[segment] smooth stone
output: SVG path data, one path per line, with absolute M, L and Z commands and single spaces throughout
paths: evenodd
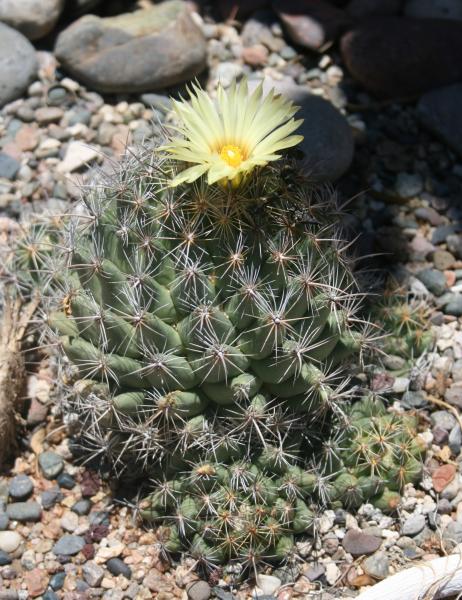
M 462 3 L 458 0 L 406 0 L 404 7 L 404 15 L 409 17 L 422 18 L 453 19 L 462 20 Z
M 437 445 L 441 446 L 446 445 L 449 438 L 449 434 L 447 430 L 439 426 L 436 426 L 432 428 L 433 440 L 433 442 Z
M 450 412 L 443 410 L 439 410 L 431 413 L 430 416 L 431 421 L 434 426 L 437 426 L 442 428 L 449 432 L 450 432 L 457 422 L 454 416 Z
M 342 10 L 337 8 L 325 0 L 273 0 L 272 5 L 273 9 L 277 14 L 281 21 L 288 36 L 294 44 L 313 50 L 320 50 L 326 43 L 335 41 L 342 32 L 346 30 L 351 23 L 351 17 Z
M 22 541 L 22 537 L 15 531 L 0 531 L 0 550 L 7 553 L 11 553 L 17 550 L 20 545 Z
M 444 498 L 443 498 L 438 501 L 437 506 L 437 510 L 439 514 L 441 514 L 448 515 L 452 513 L 452 507 L 451 503 L 448 499 Z
M 91 509 L 92 505 L 91 501 L 87 499 L 82 499 L 78 501 L 71 507 L 71 510 L 80 516 L 87 515 L 88 515 Z
M 428 92 L 422 96 L 417 106 L 417 113 L 423 125 L 446 143 L 462 157 L 462 115 L 460 109 L 462 102 L 462 83 L 458 83 Z
M 14 158 L 5 153 L 0 152 L 0 177 L 12 180 L 14 179 L 20 168 L 20 163 Z M 1 28 L 0 33 L 1 35 Z M 1 87 L 0 92 L 1 94 Z M 1 56 L 0 59 L 1 62 Z
M 462 543 L 462 523 L 455 521 L 451 521 L 443 531 L 443 537 L 444 539 L 453 543 L 458 544 Z
M 439 226 L 442 222 L 442 217 L 434 208 L 430 207 L 420 207 L 415 210 L 414 214 L 417 219 L 427 222 L 434 226 Z
M 60 474 L 64 467 L 64 461 L 62 456 L 51 451 L 46 451 L 38 454 L 38 460 L 39 464 L 44 476 L 48 479 L 54 479 Z
M 64 69 L 94 90 L 102 92 L 137 92 L 152 91 L 174 85 L 193 78 L 206 67 L 206 41 L 202 32 L 193 20 L 186 4 L 178 0 L 170 0 L 146 9 L 111 17 L 103 18 L 88 14 L 74 22 L 58 36 L 55 48 L 55 54 Z
M 417 515 L 413 515 L 407 519 L 404 523 L 402 527 L 402 534 L 409 537 L 413 537 L 420 533 L 424 528 L 426 524 L 426 520 L 424 515 L 418 514 Z
M 10 482 L 9 489 L 9 496 L 17 500 L 23 500 L 27 498 L 32 494 L 34 487 L 32 480 L 25 474 L 15 476 Z
M 122 575 L 128 579 L 130 579 L 132 575 L 131 567 L 127 566 L 124 561 L 116 557 L 117 558 L 112 558 L 107 561 L 106 565 L 109 571 L 115 576 Z
M 82 550 L 85 545 L 85 541 L 82 537 L 75 535 L 69 534 L 65 534 L 54 545 L 52 550 L 55 555 L 59 555 L 70 556 L 78 554 Z
M 34 501 L 28 501 L 26 502 L 19 502 L 8 504 L 6 511 L 10 519 L 22 522 L 33 521 L 39 521 L 41 517 L 42 510 L 41 505 Z
M 454 456 L 458 456 L 460 452 L 462 444 L 462 432 L 459 424 L 456 424 L 449 434 L 448 445 L 450 449 Z
M 423 190 L 423 186 L 424 186 L 422 178 L 419 174 L 402 172 L 397 175 L 395 183 L 395 190 L 399 198 L 404 199 L 408 199 L 419 195 Z
M 462 385 L 452 385 L 446 389 L 444 397 L 445 401 L 454 406 L 456 406 L 460 409 L 462 409 Z
M 47 590 L 42 596 L 42 600 L 59 600 L 59 598 L 57 594 L 53 591 L 51 590 Z
M 151 93 L 145 93 L 140 96 L 140 100 L 145 106 L 149 108 L 153 108 L 161 113 L 166 114 L 172 109 L 173 105 L 172 99 L 170 97 L 159 94 Z
M 450 269 L 454 263 L 455 259 L 453 255 L 449 252 L 444 250 L 436 250 L 433 254 L 432 258 L 435 268 L 441 271 L 444 271 Z
M 448 249 L 451 253 L 455 255 L 458 259 L 462 259 L 462 236 L 454 233 L 447 236 L 446 241 Z
M 456 316 L 462 316 L 462 294 L 458 293 L 453 293 L 455 294 L 451 294 L 451 298 L 444 304 L 443 308 L 443 312 L 446 314 Z
M 58 475 L 57 480 L 58 485 L 62 488 L 70 490 L 74 488 L 76 484 L 76 482 L 74 478 L 69 473 L 63 472 Z
M 22 34 L 6 25 L 0 22 L 0 108 L 4 105 L 22 96 L 31 82 L 37 77 L 38 65 L 34 47 L 30 43 Z
M 443 273 L 435 269 L 429 268 L 420 271 L 416 273 L 416 277 L 425 285 L 428 290 L 436 296 L 440 296 L 447 290 L 447 286 L 446 279 Z
M 12 559 L 6 551 L 0 550 L 0 567 L 8 565 L 12 563 Z
M 0 21 L 1 21 L 18 30 L 30 40 L 35 40 L 43 37 L 51 31 L 56 23 L 64 7 L 64 0 L 0 0 Z
M 41 495 L 41 503 L 43 508 L 48 509 L 52 507 L 64 497 L 58 487 L 48 490 L 44 490 Z
M 341 44 L 342 57 L 349 71 L 368 91 L 380 96 L 392 98 L 417 96 L 429 90 L 454 83 L 462 79 L 462 63 L 459 59 L 462 52 L 462 22 L 438 19 L 416 19 L 403 17 L 383 16 L 363 19 L 342 37 Z
M 7 529 L 10 521 L 8 516 L 6 512 L 0 512 L 0 531 L 3 531 Z
M 371 535 L 365 534 L 359 530 L 355 529 L 349 529 L 342 541 L 343 548 L 354 557 L 366 554 L 372 554 L 380 548 L 381 540 L 377 537 Z
M 354 152 L 354 142 L 350 126 L 342 114 L 327 101 L 322 98 L 311 94 L 302 86 L 296 85 L 290 80 L 284 80 L 276 81 L 268 77 L 263 80 L 263 90 L 265 95 L 272 89 L 293 101 L 301 109 L 295 114 L 295 119 L 304 119 L 303 123 L 295 133 L 303 135 L 305 139 L 296 147 L 303 152 L 305 157 L 301 164 L 303 169 L 307 171 L 310 177 L 318 181 L 334 181 L 340 177 L 347 171 L 351 164 Z M 254 80 L 248 83 L 250 92 L 261 82 Z
M 428 403 L 427 399 L 423 391 L 413 391 L 407 390 L 403 395 L 400 402 L 403 408 L 410 409 L 416 409 L 425 407 Z
M 50 578 L 49 585 L 52 589 L 56 591 L 61 589 L 64 585 L 66 574 L 65 572 L 60 572 L 56 573 Z
M 363 561 L 362 566 L 366 573 L 375 579 L 381 580 L 387 577 L 389 573 L 389 560 L 385 552 L 377 552 L 372 555 L 368 557 Z
M 454 234 L 455 230 L 455 227 L 452 223 L 447 225 L 443 225 L 439 226 L 433 231 L 432 238 L 432 243 L 436 245 L 445 242 L 448 236 Z

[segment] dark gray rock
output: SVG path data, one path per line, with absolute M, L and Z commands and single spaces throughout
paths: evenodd
M 72 556 L 77 554 L 81 551 L 85 544 L 85 540 L 80 536 L 67 534 L 61 537 L 56 543 L 53 547 L 52 551 L 56 555 Z
M 56 573 L 50 578 L 49 585 L 52 589 L 53 590 L 59 590 L 63 587 L 65 580 L 66 576 L 66 572 L 59 572 L 57 573 Z
M 33 81 L 37 74 L 38 64 L 36 57 L 35 50 L 28 40 L 20 33 L 9 27 L 3 23 L 0 23 L 0 108 L 4 105 L 22 96 L 29 84 Z
M 453 544 L 458 544 L 462 543 L 462 524 L 455 521 L 451 521 L 443 531 L 443 538 L 447 541 Z
M 454 427 L 449 434 L 448 445 L 450 449 L 454 456 L 458 456 L 460 452 L 462 443 L 462 432 L 460 427 L 457 423 Z
M 58 475 L 57 480 L 58 485 L 62 488 L 70 490 L 74 488 L 76 484 L 74 477 L 68 473 L 64 472 L 63 472 Z
M 462 79 L 462 63 L 459 59 L 462 52 L 462 23 L 457 21 L 434 19 L 419 19 L 381 16 L 364 19 L 344 35 L 341 41 L 342 56 L 350 73 L 369 91 L 382 97 L 406 97 L 417 96 L 429 90 L 457 82 Z
M 446 300 L 448 301 L 443 305 L 443 312 L 446 314 L 456 316 L 462 316 L 462 294 L 458 293 L 454 293 L 449 295 L 452 296 Z
M 440 296 L 447 290 L 447 286 L 446 279 L 443 273 L 435 269 L 429 268 L 420 271 L 416 273 L 416 277 L 423 283 L 428 290 L 436 296 Z
M 14 158 L 7 154 L 0 152 L 0 177 L 12 180 L 14 179 L 20 167 L 20 163 Z M 0 81 L 0 87 L 1 85 L 1 79 Z M 0 32 L 1 35 L 1 29 Z M 1 56 L 0 59 L 1 62 Z
M 462 157 L 462 115 L 460 109 L 462 102 L 462 83 L 457 84 L 434 90 L 427 93 L 421 98 L 418 104 L 418 114 L 423 124 L 436 135 L 448 144 L 457 153 Z
M 52 489 L 43 491 L 41 495 L 41 503 L 43 508 L 48 509 L 53 506 L 63 498 L 63 494 L 58 487 Z
M 42 597 L 42 600 L 59 600 L 59 598 L 57 594 L 53 591 L 51 590 L 49 590 L 45 592 Z
M 395 190 L 399 198 L 404 199 L 408 199 L 419 195 L 423 190 L 424 184 L 422 178 L 419 174 L 413 173 L 402 172 L 397 175 L 395 183 Z
M 462 259 L 462 236 L 457 234 L 449 234 L 446 239 L 447 246 L 450 252 L 454 254 L 458 259 Z
M 22 522 L 35 521 L 39 521 L 41 517 L 42 510 L 41 505 L 34 501 L 28 501 L 26 502 L 18 502 L 12 503 L 7 505 L 6 510 L 7 514 L 10 519 Z
M 3 531 L 7 529 L 9 524 L 9 518 L 6 512 L 0 512 L 0 531 Z
M 54 479 L 60 474 L 64 467 L 64 460 L 60 455 L 55 453 L 51 451 L 46 451 L 38 454 L 38 460 L 39 464 L 44 476 L 48 479 Z
M 25 474 L 21 474 L 16 476 L 10 481 L 9 488 L 9 493 L 10 497 L 16 500 L 25 500 L 32 494 L 34 487 L 32 480 Z
M 353 136 L 349 124 L 340 112 L 324 99 L 309 93 L 304 87 L 294 84 L 293 80 L 287 79 L 276 81 L 270 78 L 264 78 L 263 83 L 264 95 L 273 88 L 279 93 L 293 101 L 301 109 L 296 113 L 295 118 L 305 119 L 303 123 L 296 133 L 304 136 L 303 141 L 296 147 L 303 152 L 305 157 L 302 163 L 303 168 L 308 172 L 313 179 L 320 181 L 334 181 L 343 175 L 349 168 L 353 158 L 354 148 Z M 254 80 L 248 83 L 251 92 L 261 82 Z
M 2 550 L 0 550 L 0 566 L 3 566 L 8 565 L 12 563 L 12 559 L 9 554 L 5 552 Z
M 435 228 L 432 235 L 432 244 L 440 244 L 446 241 L 447 237 L 455 232 L 455 225 L 451 224 L 446 225 L 442 225 Z
M 206 67 L 206 42 L 202 32 L 194 22 L 185 3 L 175 0 L 170 0 L 150 8 L 107 18 L 100 18 L 93 15 L 86 15 L 73 23 L 58 36 L 55 53 L 63 68 L 76 78 L 95 90 L 105 92 L 140 92 L 161 89 L 191 79 Z
M 91 501 L 87 499 L 82 499 L 78 501 L 71 507 L 71 510 L 80 516 L 87 515 L 88 515 L 91 509 L 92 505 Z
M 122 575 L 128 579 L 130 579 L 132 575 L 131 567 L 127 566 L 124 561 L 119 558 L 110 558 L 106 563 L 106 565 L 111 574 L 115 576 Z

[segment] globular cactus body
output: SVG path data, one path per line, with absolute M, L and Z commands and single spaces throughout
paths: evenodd
M 125 479 L 153 481 L 154 490 L 141 504 L 142 517 L 159 525 L 158 538 L 169 553 L 187 549 L 196 558 L 213 563 L 237 558 L 253 565 L 261 558 L 285 559 L 293 546 L 296 533 L 315 533 L 318 510 L 327 503 L 355 507 L 370 498 L 388 511 L 396 506 L 396 495 L 406 482 L 418 480 L 421 450 L 415 441 L 416 423 L 390 415 L 380 400 L 367 397 L 352 405 L 346 367 L 369 346 L 371 326 L 360 316 L 361 297 L 338 225 L 341 214 L 332 197 L 326 197 L 289 164 L 266 167 L 236 187 L 229 180 L 208 186 L 203 179 L 173 188 L 167 186 L 176 165 L 163 155 L 148 150 L 128 159 L 113 179 L 93 186 L 85 196 L 82 214 L 45 227 L 35 226 L 16 254 L 20 267 L 43 293 L 48 340 L 59 349 L 66 378 L 76 382 L 65 410 L 79 417 L 81 443 L 100 460 L 100 466 Z

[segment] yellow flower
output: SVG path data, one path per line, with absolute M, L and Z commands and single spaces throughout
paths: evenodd
M 303 121 L 292 118 L 298 109 L 291 102 L 272 90 L 264 98 L 262 83 L 249 95 L 246 80 L 242 80 L 239 84 L 233 83 L 228 91 L 219 86 L 215 103 L 204 90 L 193 85 L 189 101 L 174 101 L 174 108 L 180 124 L 175 128 L 179 136 L 172 139 L 163 149 L 178 161 L 195 164 L 181 172 L 172 180 L 171 185 L 175 186 L 184 182 L 192 182 L 207 173 L 208 184 L 229 180 L 236 186 L 245 175 L 257 167 L 280 158 L 279 151 L 297 145 L 304 137 L 299 135 L 291 135 Z

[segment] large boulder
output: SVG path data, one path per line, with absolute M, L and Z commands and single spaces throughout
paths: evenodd
M 64 6 L 64 0 L 0 0 L 0 21 L 5 23 L 18 30 L 31 40 L 35 40 L 43 37 L 52 30 L 60 15 Z
M 423 95 L 418 104 L 418 114 L 423 124 L 437 136 L 443 140 L 462 157 L 462 83 L 461 83 L 434 90 Z
M 312 179 L 321 182 L 331 182 L 337 180 L 347 171 L 351 164 L 354 152 L 354 143 L 351 129 L 345 117 L 328 101 L 318 96 L 311 94 L 305 87 L 295 84 L 292 79 L 274 80 L 266 77 L 263 82 L 263 89 L 265 94 L 273 88 L 279 93 L 292 100 L 301 109 L 296 113 L 295 118 L 304 120 L 297 132 L 305 137 L 297 148 L 303 152 L 304 158 L 301 162 L 301 166 Z M 250 92 L 260 83 L 252 79 L 249 83 Z
M 337 39 L 340 34 L 350 25 L 350 17 L 342 10 L 334 6 L 325 0 L 273 0 L 272 6 L 282 22 L 288 36 L 294 44 L 313 50 L 320 50 Z
M 0 107 L 20 97 L 37 75 L 38 65 L 35 50 L 28 40 L 21 33 L 0 22 Z
M 362 21 L 342 37 L 341 48 L 343 58 L 351 74 L 369 91 L 379 96 L 391 98 L 416 96 L 429 90 L 462 80 L 462 22 L 439 19 L 418 19 L 394 17 L 374 17 Z
M 179 0 L 172 0 L 146 9 L 103 19 L 93 15 L 83 16 L 60 34 L 55 47 L 55 53 L 63 68 L 76 78 L 95 90 L 102 92 L 142 92 L 164 88 L 188 80 L 201 72 L 206 64 L 206 41 L 199 27 L 194 23 L 187 5 Z

